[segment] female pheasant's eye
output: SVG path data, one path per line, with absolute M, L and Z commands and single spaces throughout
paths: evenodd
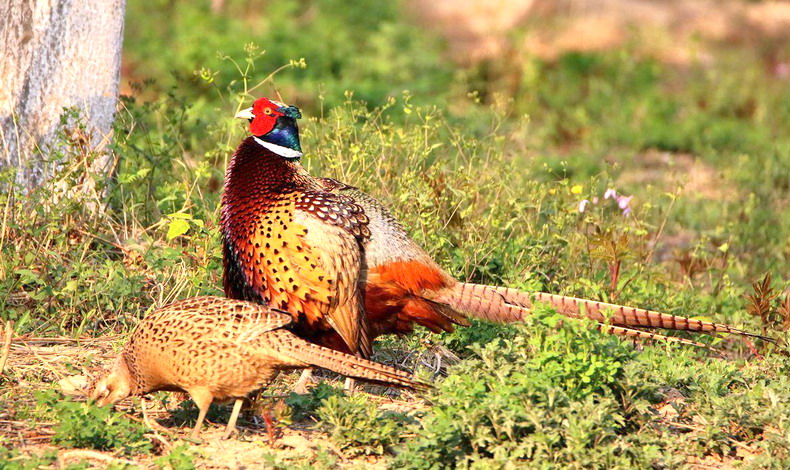
M 272 109 L 268 107 L 264 109 L 264 114 L 269 115 L 273 114 L 272 113 Z

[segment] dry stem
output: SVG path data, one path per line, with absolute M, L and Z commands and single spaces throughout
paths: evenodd
M 6 323 L 4 329 L 5 330 L 4 339 L 2 350 L 2 354 L 0 354 L 0 376 L 3 376 L 5 366 L 7 362 L 10 351 L 11 341 L 13 334 L 13 322 L 9 320 Z

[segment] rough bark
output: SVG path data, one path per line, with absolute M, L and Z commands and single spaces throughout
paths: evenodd
M 125 0 L 0 0 L 0 166 L 14 166 L 18 168 L 17 181 L 28 186 L 39 185 L 48 174 L 43 155 L 53 142 L 60 127 L 60 118 L 64 107 L 78 107 L 89 129 L 88 143 L 94 149 L 100 149 L 108 140 L 117 101 L 120 72 Z

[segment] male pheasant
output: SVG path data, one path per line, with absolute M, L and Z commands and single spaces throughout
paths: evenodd
M 322 367 L 344 375 L 368 381 L 423 391 L 431 386 L 399 370 L 316 345 L 298 337 L 287 329 L 293 320 L 291 316 L 254 303 L 218 297 L 198 297 L 172 303 L 152 313 L 142 320 L 110 372 L 97 382 L 92 394 L 100 406 L 117 402 L 131 395 L 140 395 L 159 390 L 183 390 L 190 394 L 200 411 L 192 436 L 197 437 L 210 404 L 215 400 L 235 399 L 234 408 L 226 429 L 225 438 L 233 431 L 243 399 L 247 395 L 268 385 L 283 370 L 314 367 Z
M 368 357 L 373 339 L 382 334 L 411 332 L 416 323 L 436 332 L 453 330 L 454 325 L 468 325 L 467 316 L 499 322 L 517 322 L 530 312 L 535 301 L 547 303 L 568 317 L 586 316 L 600 323 L 599 328 L 609 333 L 644 338 L 661 338 L 704 347 L 695 341 L 649 333 L 641 329 L 659 328 L 709 333 L 727 333 L 766 338 L 726 325 L 652 311 L 544 293 L 528 293 L 508 288 L 459 282 L 442 269 L 409 236 L 388 210 L 375 199 L 353 187 L 332 179 L 311 177 L 298 162 L 301 155 L 296 119 L 302 116 L 296 108 L 262 98 L 236 116 L 250 120 L 250 134 L 237 149 L 227 170 L 222 206 L 221 228 L 224 242 L 224 286 L 226 296 L 266 303 L 294 314 L 300 335 L 319 344 Z

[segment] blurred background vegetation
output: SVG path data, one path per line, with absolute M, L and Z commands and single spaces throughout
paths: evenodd
M 30 196 L 4 199 L 2 311 L 24 330 L 57 327 L 98 332 L 154 303 L 189 294 L 218 292 L 219 278 L 216 215 L 225 164 L 246 129 L 231 117 L 239 107 L 264 94 L 303 107 L 304 164 L 316 174 L 339 177 L 380 197 L 396 211 L 414 236 L 452 272 L 463 278 L 604 298 L 620 298 L 677 313 L 722 314 L 733 322 L 747 321 L 742 294 L 767 271 L 773 272 L 775 289 L 786 287 L 790 250 L 790 86 L 786 9 L 772 2 L 733 2 L 713 10 L 707 2 L 634 2 L 620 9 L 616 2 L 541 1 L 383 2 L 374 5 L 327 0 L 161 2 L 129 2 L 126 22 L 121 104 L 114 135 L 115 172 L 86 205 L 85 196 L 63 197 L 63 186 L 82 184 L 89 154 L 71 129 L 63 133 L 64 150 L 51 157 L 72 162 L 51 185 Z M 603 196 L 608 187 L 631 198 L 627 217 Z M 579 203 L 585 199 L 593 202 L 580 214 Z M 620 277 L 610 278 L 616 264 Z
M 448 1 L 232 0 L 198 1 L 129 2 L 125 29 L 122 95 L 112 149 L 116 173 L 91 192 L 68 190 L 83 185 L 91 157 L 71 130 L 64 130 L 59 157 L 71 161 L 51 183 L 28 195 L 19 188 L 1 196 L 0 315 L 15 320 L 20 334 L 96 334 L 127 331 L 146 310 L 187 295 L 220 293 L 221 257 L 217 227 L 218 204 L 226 162 L 247 130 L 231 116 L 258 96 L 271 96 L 302 108 L 303 162 L 313 174 L 335 177 L 368 191 L 391 206 L 413 236 L 453 274 L 463 279 L 614 301 L 733 324 L 783 337 L 790 324 L 790 302 L 782 303 L 790 268 L 790 4 L 764 1 Z M 605 370 L 602 388 L 581 393 L 592 402 L 578 405 L 576 384 L 569 388 L 564 410 L 541 409 L 540 413 L 567 413 L 547 427 L 559 433 L 567 416 L 589 415 L 599 402 L 620 410 L 589 425 L 626 460 L 609 461 L 592 452 L 583 466 L 636 464 L 665 459 L 671 467 L 684 441 L 648 430 L 650 421 L 622 400 L 629 393 L 655 397 L 658 389 L 681 388 L 704 420 L 691 452 L 697 458 L 735 456 L 739 441 L 757 456 L 785 458 L 790 424 L 759 412 L 750 429 L 734 432 L 719 413 L 737 391 L 762 377 L 772 392 L 750 390 L 736 396 L 750 407 L 770 407 L 786 380 L 787 362 L 774 356 L 771 363 L 727 371 L 730 383 L 713 382 L 719 366 L 710 366 L 696 378 L 674 364 L 715 363 L 706 353 L 659 349 L 639 359 L 594 335 L 581 349 L 608 349 L 610 358 L 590 370 Z M 437 462 L 484 461 L 546 454 L 559 463 L 572 463 L 571 434 L 541 447 L 487 448 L 495 439 L 468 422 L 450 430 L 436 414 L 398 462 L 418 466 L 419 452 L 433 452 Z M 467 346 L 521 333 L 535 335 L 528 351 L 554 358 L 577 347 L 569 335 L 545 342 L 539 321 L 531 333 L 512 327 L 483 326 L 436 338 L 422 332 L 406 342 L 384 339 L 379 357 L 397 361 L 426 341 L 436 342 L 471 360 L 459 370 L 471 371 L 486 363 L 485 351 L 470 352 Z M 755 354 L 754 346 L 734 339 L 707 339 L 740 360 Z M 767 272 L 773 275 L 756 300 L 744 298 Z M 518 443 L 538 431 L 525 425 L 506 438 Z M 514 361 L 533 361 L 510 343 L 502 351 Z M 443 394 L 437 413 L 467 413 L 454 408 Z M 521 398 L 509 398 L 503 414 L 523 410 Z M 628 458 L 629 438 L 650 450 Z M 463 457 L 437 448 L 463 444 Z M 549 387 L 529 395 L 544 405 Z M 441 392 L 463 395 L 481 384 Z M 524 381 L 543 380 L 539 366 Z M 768 423 L 779 427 L 769 446 Z M 650 392 L 636 384 L 653 376 Z M 607 373 L 627 381 L 620 389 Z M 612 188 L 621 199 L 603 197 Z M 505 439 L 494 418 L 497 439 Z M 547 423 L 548 417 L 521 418 Z

